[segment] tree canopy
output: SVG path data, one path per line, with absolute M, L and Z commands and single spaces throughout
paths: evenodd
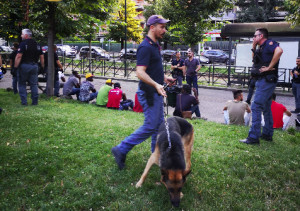
M 287 9 L 288 10 L 290 14 L 286 17 L 287 21 L 291 22 L 292 26 L 295 26 L 300 25 L 300 1 L 298 0 L 286 0 L 285 4 Z
M 121 47 L 123 48 L 125 37 L 125 26 L 127 26 L 127 40 L 131 40 L 136 42 L 139 43 L 141 42 L 143 37 L 142 34 L 143 30 L 141 26 L 141 22 L 137 17 L 140 13 L 141 12 L 137 12 L 135 6 L 135 2 L 131 0 L 126 0 L 126 17 L 127 23 L 125 23 L 125 0 L 120 0 L 119 3 L 118 7 L 116 7 L 114 13 L 110 14 L 112 15 L 112 19 L 111 21 L 108 29 L 109 33 L 107 37 L 108 39 L 112 39 L 116 41 L 121 41 Z
M 2 0 L 0 3 L 0 36 L 6 39 L 18 37 L 20 34 L 22 28 L 28 28 L 32 30 L 36 39 L 39 40 L 44 40 L 47 34 L 49 18 L 48 11 L 49 11 L 48 2 L 42 1 L 37 2 L 33 0 L 13 0 L 15 1 L 7 0 Z M 86 29 L 88 24 L 92 21 L 97 22 L 106 20 L 109 16 L 111 9 L 115 2 L 114 0 L 64 0 L 58 3 L 51 3 L 55 5 L 55 33 L 58 38 L 66 37 L 74 35 Z
M 166 18 L 170 19 L 171 21 L 169 25 L 170 35 L 171 37 L 176 36 L 181 42 L 189 45 L 193 48 L 197 43 L 201 41 L 206 30 L 208 30 L 214 27 L 214 23 L 211 23 L 209 16 L 212 15 L 218 16 L 218 12 L 224 8 L 231 6 L 231 1 L 225 0 L 158 0 L 154 2 L 154 12 L 158 14 L 162 14 Z
M 266 0 L 268 1 L 251 0 L 247 1 L 243 0 L 239 0 L 234 4 L 240 8 L 240 10 L 237 14 L 238 20 L 240 22 L 266 22 L 273 18 L 273 17 L 277 16 L 277 12 L 276 8 L 281 7 L 283 6 L 284 2 L 281 0 Z

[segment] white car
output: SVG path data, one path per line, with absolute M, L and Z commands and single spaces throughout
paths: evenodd
M 57 50 L 56 52 L 58 55 L 59 56 L 74 57 L 76 57 L 76 51 L 69 46 L 70 45 L 57 45 Z

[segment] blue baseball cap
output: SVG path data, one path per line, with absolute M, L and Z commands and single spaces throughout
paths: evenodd
M 160 15 L 153 15 L 149 17 L 147 21 L 147 25 L 148 27 L 157 23 L 162 24 L 168 23 L 170 20 L 165 19 Z

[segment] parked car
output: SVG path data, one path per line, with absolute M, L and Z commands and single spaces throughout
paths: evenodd
M 209 64 L 209 59 L 207 57 L 200 55 L 195 55 L 194 57 L 199 60 L 200 64 Z
M 104 59 L 108 60 L 110 59 L 110 55 L 105 50 L 100 47 L 96 46 L 91 46 L 91 58 L 94 58 L 100 60 L 100 59 Z M 89 46 L 84 46 L 80 49 L 79 54 L 82 59 L 83 58 L 89 57 Z
M 171 61 L 172 58 L 175 57 L 176 52 L 175 50 L 171 50 L 165 49 L 167 50 L 162 50 L 161 53 L 162 57 L 164 61 Z
M 127 48 L 126 55 L 126 57 L 127 59 L 136 60 L 137 49 L 133 48 Z M 125 49 L 122 49 L 120 52 L 120 59 L 124 59 L 125 57 Z
M 59 56 L 74 57 L 72 58 L 76 57 L 76 51 L 69 46 L 70 45 L 65 45 L 57 44 L 56 47 L 57 45 L 57 50 L 56 52 L 58 55 Z
M 200 55 L 195 54 L 194 57 L 194 58 L 198 59 L 200 64 L 209 64 L 209 59 L 207 57 Z M 187 51 L 181 51 L 181 58 L 186 59 L 187 57 Z
M 220 63 L 224 63 L 228 64 L 229 62 L 229 55 L 223 51 L 221 50 L 205 50 L 207 51 L 203 51 L 201 55 L 206 57 L 208 58 L 210 63 L 216 63 L 214 62 Z M 235 59 L 231 58 L 231 64 L 234 64 L 234 60 Z
M 7 46 L 0 46 L 0 52 L 11 53 L 13 50 L 12 51 L 11 47 Z

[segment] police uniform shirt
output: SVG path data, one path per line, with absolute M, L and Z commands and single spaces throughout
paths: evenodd
M 17 54 L 17 50 L 15 50 L 10 54 L 10 58 L 9 56 L 10 60 L 12 60 L 12 68 L 14 68 L 15 58 Z
M 139 45 L 137 52 L 137 66 L 146 66 L 146 72 L 150 77 L 153 80 L 158 83 L 162 85 L 164 81 L 164 74 L 161 56 L 160 51 L 160 46 L 152 40 L 147 35 L 143 42 Z M 140 81 L 140 86 L 142 84 L 141 83 L 145 83 Z
M 24 40 L 20 43 L 19 48 L 17 53 L 22 53 L 22 58 L 21 63 L 37 63 L 39 59 L 39 56 L 42 55 L 42 51 L 40 47 L 41 46 L 38 46 L 35 40 L 31 39 L 28 39 Z
M 184 66 L 184 60 L 183 60 L 180 58 L 179 60 L 175 59 L 172 60 L 172 64 L 173 66 L 177 66 L 178 63 L 180 68 L 181 67 Z M 183 76 L 183 74 L 182 70 L 178 69 L 179 68 L 174 68 L 174 72 L 179 75 L 182 76 Z
M 57 68 L 58 68 L 57 60 L 58 61 L 59 60 L 58 56 L 56 52 L 54 52 L 54 67 Z M 44 62 L 46 68 L 48 65 L 48 53 L 47 51 L 44 55 Z
M 295 83 L 300 83 L 300 75 L 297 75 L 293 73 L 296 71 L 299 73 L 300 73 L 300 68 L 299 68 L 296 66 L 292 71 L 293 77 L 292 82 Z
M 267 39 L 260 47 L 261 57 L 263 61 L 263 62 L 269 64 L 271 62 L 274 55 L 274 52 L 275 50 L 279 45 L 280 44 L 275 41 Z M 274 66 L 276 73 L 278 70 L 279 60 L 276 65 Z

